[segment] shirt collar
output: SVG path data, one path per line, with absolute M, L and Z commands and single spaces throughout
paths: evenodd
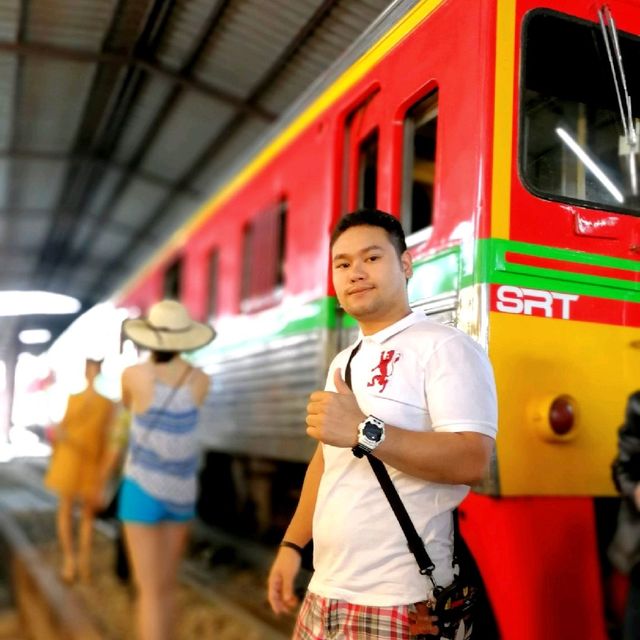
M 361 330 L 359 333 L 358 341 L 370 341 L 379 344 L 383 344 L 385 341 L 404 330 L 422 320 L 426 317 L 423 311 L 412 311 L 411 313 L 389 326 L 373 334 L 366 336 L 363 335 Z

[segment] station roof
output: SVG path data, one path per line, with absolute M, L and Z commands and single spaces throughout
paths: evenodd
M 388 0 L 0 0 L 0 239 L 2 250 L 0 290 L 46 290 L 78 297 L 86 308 L 108 297 L 206 200 L 231 162 L 266 131 L 301 94 L 393 3 Z M 38 324 L 59 333 L 72 318 L 0 318 L 0 359 L 13 342 L 18 329 Z

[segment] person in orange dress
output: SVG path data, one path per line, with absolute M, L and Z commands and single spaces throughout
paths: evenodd
M 59 502 L 57 513 L 57 533 L 62 552 L 61 578 L 70 583 L 78 576 L 85 581 L 90 580 L 91 547 L 95 512 L 98 507 L 95 498 L 106 448 L 109 428 L 114 416 L 115 405 L 108 399 L 98 393 L 94 387 L 94 381 L 100 370 L 100 362 L 87 359 L 86 366 L 87 386 L 84 391 L 70 396 L 65 414 L 56 431 L 51 462 L 44 480 L 45 486 L 58 494 Z M 73 528 L 73 507 L 77 502 L 81 505 L 78 552 L 74 543 Z

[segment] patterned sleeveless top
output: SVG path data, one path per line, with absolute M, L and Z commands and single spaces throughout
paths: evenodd
M 199 452 L 196 437 L 199 410 L 192 397 L 192 393 L 188 382 L 183 384 L 168 401 L 175 388 L 155 380 L 152 404 L 144 413 L 132 415 L 129 450 L 124 472 L 125 477 L 133 480 L 145 491 L 163 503 L 168 510 L 178 513 L 191 511 L 196 498 L 196 477 L 199 459 Z

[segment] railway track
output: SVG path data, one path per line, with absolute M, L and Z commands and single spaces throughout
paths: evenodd
M 19 633 L 25 638 L 36 638 L 40 640 L 99 640 L 103 637 L 87 612 L 82 602 L 74 592 L 59 583 L 53 571 L 43 563 L 35 545 L 30 541 L 16 520 L 6 513 L 0 513 L 0 534 L 6 550 L 4 557 L 9 559 L 12 592 L 15 612 L 20 624 Z
M 0 640 L 133 640 L 133 589 L 117 580 L 114 571 L 114 527 L 108 523 L 98 523 L 92 585 L 65 585 L 58 578 L 56 568 L 59 564 L 54 525 L 55 499 L 42 488 L 40 471 L 26 461 L 0 466 L 0 546 L 6 561 L 4 573 L 0 572 Z M 198 553 L 183 563 L 179 600 L 182 613 L 176 640 L 206 639 L 227 640 L 284 640 L 290 636 L 293 620 L 274 617 L 266 602 L 265 579 L 272 551 L 199 526 L 194 531 Z M 226 556 L 228 561 L 211 563 L 211 558 Z M 210 544 L 208 553 L 204 553 L 205 544 Z
M 254 618 L 260 620 L 271 629 L 275 629 L 281 638 L 290 638 L 293 628 L 293 617 L 274 617 L 267 600 L 266 585 L 268 573 L 275 554 L 274 548 L 196 522 L 193 533 L 196 548 L 200 547 L 200 553 L 193 553 L 183 564 L 183 578 L 195 585 L 201 585 L 206 589 L 217 588 L 231 605 L 250 611 Z M 302 569 L 296 583 L 296 591 L 301 598 L 311 577 L 310 572 Z
M 54 571 L 43 562 L 38 550 L 39 537 L 52 535 L 52 522 L 56 501 L 43 490 L 34 487 L 30 468 L 15 462 L 3 466 L 0 470 L 0 542 L 5 560 L 3 564 L 2 583 L 4 611 L 2 618 L 6 621 L 5 636 L 9 638 L 48 640 L 100 640 L 102 636 L 87 613 L 81 599 L 71 590 L 64 587 L 57 579 Z

